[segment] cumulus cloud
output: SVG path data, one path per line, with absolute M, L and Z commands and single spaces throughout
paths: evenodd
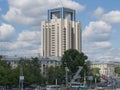
M 40 48 L 41 46 L 40 41 L 40 37 L 41 33 L 40 35 L 41 32 L 37 31 L 33 31 L 25 30 L 20 33 L 19 34 L 17 39 L 15 40 L 17 41 L 11 42 L 1 42 L 0 45 L 0 52 L 1 50 L 0 54 L 3 54 L 1 53 L 11 55 L 17 55 L 15 54 L 19 55 L 23 55 L 22 56 L 27 55 L 31 56 L 29 55 L 38 55 L 38 53 L 41 54 Z
M 3 52 L 6 51 L 4 52 L 9 51 L 9 46 L 10 48 L 11 44 L 10 42 L 0 42 L 0 55 L 2 51 Z
M 103 21 L 92 21 L 94 22 L 90 22 L 88 26 L 86 26 L 84 31 L 83 32 L 83 37 L 84 41 L 85 39 L 89 41 L 105 41 L 109 40 L 111 34 L 109 33 L 111 33 L 111 29 L 112 27 L 108 24 Z
M 98 18 L 98 19 L 111 24 L 120 24 L 120 10 L 113 10 L 106 13 L 104 13 L 104 9 L 100 7 L 99 7 L 95 10 L 94 10 L 92 14 L 93 16 Z
M 109 23 L 114 24 L 120 24 L 120 11 L 116 10 L 114 11 L 110 11 L 110 12 L 105 14 L 102 16 L 102 20 L 103 20 Z
M 94 42 L 96 48 L 97 46 L 99 49 L 103 48 L 101 49 L 111 48 L 111 46 L 112 46 L 110 42 L 106 41 L 102 41 L 104 42 Z
M 23 32 L 19 33 L 17 40 L 13 45 L 11 48 L 15 48 L 16 50 L 16 48 L 21 49 L 35 49 L 40 47 L 40 35 L 41 35 L 39 31 L 21 31 Z
M 104 41 L 100 42 L 91 42 L 87 43 L 84 47 L 86 48 L 83 49 L 85 53 L 86 52 L 88 54 L 92 54 L 95 55 L 101 53 L 103 51 L 105 51 L 111 49 L 112 47 L 111 43 L 108 41 Z M 90 56 L 91 56 L 92 55 L 90 55 Z
M 57 1 L 49 0 L 35 0 L 37 1 L 31 0 L 8 0 L 9 6 L 10 4 L 9 9 L 9 11 L 4 15 L 3 16 L 4 19 L 12 23 L 25 26 L 40 25 L 40 23 L 43 19 L 44 21 L 47 15 L 47 10 L 51 8 L 59 7 L 63 5 L 64 7 L 68 7 L 71 8 L 71 7 L 76 10 L 78 11 L 82 11 L 85 7 L 82 5 L 77 3 L 77 2 L 70 0 L 62 0 L 62 3 L 59 2 L 61 1 L 55 0 Z
M 2 23 L 0 26 L 0 41 L 7 41 L 13 38 L 15 34 L 15 30 L 14 27 L 8 24 Z
M 38 31 L 22 31 L 19 35 L 18 39 L 16 40 L 21 41 L 30 41 L 28 42 L 34 41 L 38 42 L 38 39 L 40 42 L 40 32 Z
M 94 11 L 93 11 L 92 15 L 96 17 L 100 17 L 99 18 L 104 14 L 104 9 L 100 7 L 99 7 Z
M 112 49 L 107 49 L 109 50 L 105 51 L 97 57 L 96 56 L 96 60 L 105 61 L 119 61 L 120 59 L 120 49 L 110 48 Z
M 89 23 L 85 28 L 82 34 L 83 40 L 83 41 L 87 41 L 84 43 L 84 49 L 83 47 L 84 52 L 88 55 L 89 59 L 93 59 L 92 60 L 96 58 L 102 54 L 103 52 L 108 50 L 112 48 L 112 45 L 110 41 L 109 41 L 111 37 L 112 30 L 112 26 L 109 24 L 103 21 L 93 21 Z
M 104 12 L 104 9 L 100 7 L 97 8 L 97 9 L 92 12 L 92 14 L 97 20 L 98 21 L 93 21 L 88 24 L 85 28 L 83 32 L 83 39 L 85 43 L 83 44 L 85 45 L 83 50 L 84 50 L 89 57 L 90 58 L 103 61 L 106 60 L 108 61 L 113 60 L 111 61 L 116 60 L 117 62 L 120 58 L 119 55 L 120 57 L 120 50 L 112 49 L 113 47 L 112 48 L 112 43 L 110 41 L 112 33 L 113 31 L 114 33 L 113 26 L 111 25 L 115 24 L 119 24 L 120 22 L 120 11 L 118 10 L 113 10 L 108 12 Z M 117 55 L 113 55 L 113 53 L 115 54 Z
M 31 17 L 28 17 L 23 14 L 21 10 L 13 7 L 11 7 L 5 16 L 3 16 L 5 20 L 6 20 L 14 24 L 21 25 L 22 25 L 28 26 L 29 24 L 29 26 L 35 23 L 35 18 Z

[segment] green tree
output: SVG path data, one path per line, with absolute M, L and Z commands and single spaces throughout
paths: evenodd
M 37 57 L 33 58 L 32 59 L 32 60 L 21 59 L 19 63 L 19 70 L 22 66 L 23 70 L 23 73 L 25 81 L 24 79 L 24 86 L 33 85 L 31 84 L 35 84 L 38 85 L 36 84 L 40 85 L 42 81 L 41 70 L 40 69 L 40 65 L 39 61 Z
M 92 68 L 91 72 L 93 73 L 91 73 L 94 79 L 94 81 L 93 79 L 94 83 L 101 81 L 100 80 L 100 68 L 99 68 L 95 67 L 97 68 Z
M 99 74 L 100 68 L 92 68 L 92 70 L 91 70 L 93 75 Z
M 0 66 L 4 68 L 11 68 L 10 63 L 5 62 L 7 61 L 1 60 L 0 61 Z
M 0 55 L 0 61 L 2 59 L 2 55 Z
M 65 51 L 63 56 L 62 59 L 62 67 L 66 67 L 67 66 L 72 73 L 75 73 L 78 69 L 79 66 L 83 66 L 84 65 L 86 60 L 87 60 L 87 56 L 82 52 L 80 53 L 75 49 L 68 49 L 70 50 Z
M 14 84 L 13 80 L 14 82 L 15 78 L 13 74 L 12 69 L 10 65 L 10 64 L 3 60 L 0 60 L 0 85 L 2 85 L 7 86 L 5 85 L 10 86 Z M 12 76 L 13 76 L 13 77 L 12 78 Z
M 41 84 L 42 79 L 40 78 L 42 78 L 41 73 L 41 68 L 40 70 L 41 67 L 39 61 L 37 57 L 33 58 L 32 59 L 32 64 L 33 68 L 32 69 L 35 76 L 35 83 L 37 84 Z
M 52 66 L 48 68 L 47 71 L 47 80 L 48 84 L 55 84 L 56 80 L 58 81 L 58 85 L 59 84 L 63 83 L 65 72 L 65 70 L 61 67 L 58 66 L 54 67 Z
M 86 66 L 84 67 L 86 71 L 86 75 L 90 75 L 91 73 L 91 61 L 86 61 L 86 63 L 84 65 Z
M 10 63 L 7 62 L 3 60 L 0 60 L 0 85 L 7 86 L 11 86 L 13 85 L 18 86 L 19 84 L 20 68 L 24 69 L 23 70 L 24 80 L 24 86 L 27 86 L 33 84 L 41 84 L 42 80 L 41 72 L 40 68 L 40 64 L 38 58 L 32 58 L 32 60 L 28 60 L 20 58 L 22 59 L 19 61 L 18 67 L 14 69 L 12 67 L 11 69 Z
M 120 74 L 120 67 L 116 67 L 115 69 L 115 73 Z

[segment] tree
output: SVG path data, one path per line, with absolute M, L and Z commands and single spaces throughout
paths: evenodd
M 14 85 L 19 83 L 14 81 L 17 79 L 16 78 L 13 72 L 13 70 L 10 65 L 10 64 L 5 61 L 0 60 L 0 85 L 7 86 L 9 86 Z
M 32 60 L 28 60 L 20 58 L 22 59 L 19 61 L 18 67 L 14 69 L 12 67 L 11 69 L 10 63 L 7 62 L 3 60 L 0 60 L 0 85 L 7 86 L 11 86 L 13 85 L 18 86 L 19 84 L 20 69 L 21 67 L 23 71 L 24 81 L 24 86 L 28 86 L 33 84 L 37 84 L 40 85 L 42 81 L 41 71 L 39 62 L 38 58 L 32 58 Z
M 1 60 L 0 61 L 0 66 L 4 68 L 11 68 L 10 63 L 5 62 L 7 61 Z
M 80 53 L 75 49 L 70 49 L 66 51 L 65 51 L 63 56 L 62 59 L 62 67 L 66 67 L 67 66 L 71 72 L 71 73 L 75 73 L 78 69 L 79 66 L 83 66 L 84 65 L 86 60 L 87 60 L 87 56 L 82 52 Z
M 99 81 L 100 81 L 100 68 L 99 68 L 95 67 L 97 68 L 92 68 L 91 72 L 93 73 L 91 73 L 94 78 L 95 83 Z
M 19 66 L 19 70 L 21 66 L 23 68 L 23 72 L 24 78 L 25 79 L 24 82 L 24 86 L 28 86 L 34 84 L 38 85 L 36 84 L 40 85 L 42 81 L 41 71 L 39 61 L 37 57 L 33 58 L 31 59 L 33 60 L 27 60 L 21 59 L 19 63 L 19 64 L 18 68 Z
M 99 74 L 100 68 L 95 67 L 97 68 L 92 68 L 92 74 L 94 75 Z
M 62 67 L 58 66 L 54 67 L 52 66 L 48 68 L 47 71 L 47 80 L 48 84 L 55 84 L 56 80 L 58 81 L 58 85 L 59 84 L 63 83 L 65 72 L 65 71 Z
M 32 69 L 35 76 L 35 80 L 36 84 L 41 84 L 41 76 L 42 78 L 41 73 L 41 68 L 40 70 L 41 67 L 39 61 L 37 57 L 33 58 L 32 59 L 32 64 L 33 68 Z
M 120 67 L 116 67 L 115 69 L 115 73 L 120 74 Z
M 0 61 L 2 59 L 2 55 L 0 55 Z

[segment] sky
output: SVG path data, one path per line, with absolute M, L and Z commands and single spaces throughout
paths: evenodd
M 0 0 L 0 54 L 3 55 L 9 55 L 28 56 L 32 56 L 41 55 L 42 50 L 41 41 L 41 21 L 46 20 L 47 20 L 47 13 L 48 9 L 50 9 L 60 7 L 65 7 L 73 9 L 77 10 L 76 11 L 76 21 L 80 21 L 82 26 L 82 52 L 83 52 L 87 55 L 89 60 L 100 61 L 120 61 L 120 44 L 119 40 L 120 36 L 120 8 L 119 3 L 120 5 L 120 0 L 114 0 L 116 1 L 110 0 Z

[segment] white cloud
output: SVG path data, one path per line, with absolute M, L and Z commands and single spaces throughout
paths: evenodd
M 109 33 L 111 33 L 111 29 L 112 27 L 108 24 L 102 21 L 93 21 L 95 22 L 90 22 L 88 26 L 86 26 L 84 31 L 83 32 L 83 38 L 84 40 L 93 41 L 105 41 L 109 40 L 111 34 Z
M 116 10 L 114 11 L 110 11 L 110 12 L 105 14 L 102 16 L 102 20 L 103 20 L 109 23 L 116 24 L 120 24 L 120 11 Z
M 92 12 L 92 15 L 100 20 L 101 20 L 108 23 L 113 24 L 120 24 L 120 10 L 113 10 L 106 13 L 104 13 L 104 9 L 100 7 L 97 8 L 97 9 Z
M 16 48 L 21 49 L 35 49 L 40 47 L 40 35 L 41 35 L 39 31 L 22 31 L 21 34 L 20 32 L 16 42 L 13 44 L 11 48 L 15 48 L 16 50 Z
M 11 44 L 10 42 L 0 42 L 0 53 L 6 51 L 4 52 L 9 51 L 9 46 L 10 48 Z
M 104 14 L 104 9 L 100 7 L 99 7 L 94 11 L 93 11 L 92 15 L 96 17 L 100 17 L 99 18 Z
M 6 20 L 15 24 L 28 26 L 32 25 L 36 23 L 35 20 L 36 22 L 35 18 L 31 17 L 28 17 L 23 14 L 21 10 L 13 7 L 11 7 L 5 16 L 3 16 Z
M 113 10 L 106 13 L 105 13 L 103 8 L 99 7 L 94 11 L 93 11 L 92 15 L 96 18 L 97 18 L 98 21 L 94 21 L 89 23 L 90 24 L 86 26 L 84 31 L 83 32 L 83 39 L 85 43 L 84 44 L 84 49 L 83 49 L 89 57 L 91 59 L 105 61 L 111 61 L 116 60 L 116 61 L 120 60 L 120 50 L 112 49 L 113 47 L 112 48 L 112 43 L 110 42 L 111 36 L 114 34 L 111 32 L 114 32 L 112 28 L 113 28 L 112 24 L 120 24 L 120 11 L 118 10 Z
M 5 41 L 10 40 L 14 37 L 15 33 L 15 31 L 14 27 L 8 24 L 2 23 L 0 26 L 0 41 Z
M 94 21 L 90 22 L 88 26 L 86 26 L 82 34 L 83 39 L 84 43 L 85 41 L 83 49 L 86 54 L 88 55 L 89 59 L 93 59 L 93 58 L 95 59 L 96 58 L 105 51 L 110 50 L 108 49 L 112 48 L 112 45 L 110 41 L 109 41 L 111 37 L 112 30 L 112 26 L 107 23 L 103 21 Z
M 120 61 L 120 49 L 110 48 L 112 49 L 107 49 L 109 50 L 105 51 L 97 57 L 96 56 L 96 60 L 107 61 Z
M 40 32 L 38 31 L 23 31 L 19 34 L 18 41 L 27 41 L 31 42 L 32 41 L 36 41 L 40 40 Z
M 108 41 L 104 41 L 100 42 L 90 42 L 85 45 L 84 46 L 83 50 L 85 53 L 90 55 L 90 58 L 92 55 L 101 54 L 101 52 L 111 49 L 112 47 L 111 43 Z
M 0 45 L 0 52 L 1 50 L 0 54 L 16 55 L 23 55 L 21 56 L 30 55 L 28 56 L 32 55 L 30 56 L 37 55 L 39 54 L 37 53 L 41 54 L 41 50 L 40 47 L 41 49 L 40 38 L 40 32 L 36 31 L 22 31 L 18 36 L 17 41 L 11 42 L 1 42 Z
M 38 25 L 40 25 L 41 20 L 43 20 L 47 17 L 46 14 L 47 16 L 47 11 L 48 9 L 61 6 L 61 5 L 60 1 L 46 0 L 35 0 L 37 1 L 31 0 L 8 0 L 9 6 L 10 4 L 9 9 L 9 11 L 4 15 L 3 16 L 4 19 L 12 23 L 25 26 Z M 80 4 L 77 3 L 77 2 L 70 0 L 62 0 L 62 2 L 63 6 L 75 9 L 79 11 L 83 10 L 85 7 Z
M 94 49 L 96 47 L 100 49 L 103 48 L 101 49 L 111 48 L 111 43 L 106 41 L 102 41 L 104 42 L 94 42 L 95 46 Z

